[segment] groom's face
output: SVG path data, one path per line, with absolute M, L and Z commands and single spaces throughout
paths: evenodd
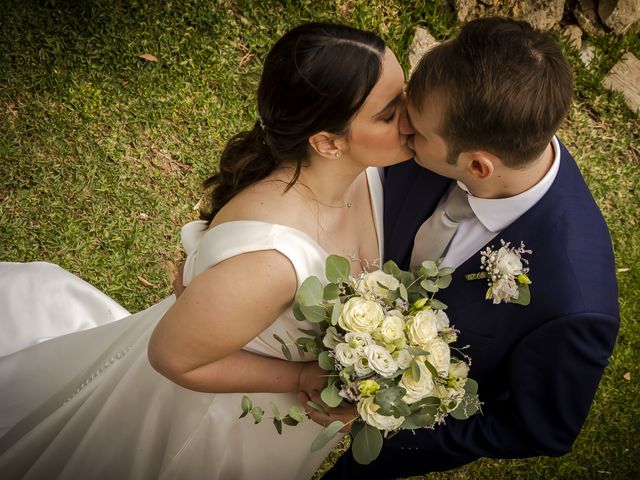
M 420 165 L 443 176 L 455 179 L 461 179 L 463 172 L 458 163 L 452 164 L 448 162 L 448 150 L 446 141 L 441 134 L 444 117 L 442 103 L 435 93 L 427 96 L 422 107 L 418 108 L 410 102 L 407 107 L 408 116 L 415 133 L 408 143 L 415 153 L 414 159 Z

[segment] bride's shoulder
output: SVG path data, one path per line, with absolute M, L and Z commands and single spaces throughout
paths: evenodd
M 250 220 L 290 226 L 304 230 L 304 224 L 309 215 L 301 212 L 300 203 L 296 197 L 288 193 L 286 182 L 272 178 L 267 178 L 249 186 L 232 198 L 218 213 L 214 219 L 213 225 L 240 220 Z

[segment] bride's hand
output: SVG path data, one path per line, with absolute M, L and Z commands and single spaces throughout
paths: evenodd
M 340 421 L 346 425 L 340 431 L 346 434 L 350 432 L 353 421 L 357 416 L 356 406 L 352 404 L 348 404 L 345 406 L 333 408 L 328 406 L 322 401 L 319 390 L 315 390 L 308 393 L 301 391 L 298 395 L 299 402 L 304 406 L 306 412 L 310 419 L 321 426 L 326 427 L 335 421 Z M 327 413 L 323 413 L 308 405 L 309 400 L 322 406 Z
M 298 391 L 307 393 L 317 390 L 322 390 L 327 384 L 327 371 L 321 369 L 316 361 L 303 363 L 298 378 Z

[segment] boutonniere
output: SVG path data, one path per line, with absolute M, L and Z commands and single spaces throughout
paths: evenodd
M 529 271 L 527 259 L 523 258 L 523 254 L 532 254 L 531 250 L 526 249 L 523 241 L 519 247 L 511 247 L 509 242 L 501 241 L 501 246 L 497 251 L 490 247 L 481 252 L 481 272 L 464 275 L 466 280 L 487 279 L 489 287 L 486 293 L 486 300 L 491 299 L 495 305 L 502 302 L 526 305 L 530 303 L 530 294 L 529 285 L 532 283 L 527 274 Z

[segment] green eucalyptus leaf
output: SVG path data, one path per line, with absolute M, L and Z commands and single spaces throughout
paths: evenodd
M 388 261 L 384 263 L 382 269 L 384 272 L 388 274 L 395 275 L 401 272 L 400 268 L 398 266 L 394 261 L 390 260 L 388 260 Z
M 288 331 L 287 330 L 287 335 L 292 344 L 296 346 L 297 351 L 300 358 L 304 357 L 305 352 L 297 342 L 297 339 Z
M 414 359 L 411 363 L 411 367 L 412 375 L 415 381 L 419 381 L 421 376 L 421 372 L 418 364 Z
M 290 417 L 299 422 L 302 422 L 304 418 L 305 414 L 304 413 L 298 406 L 294 405 L 295 406 L 290 407 L 288 414 Z
M 519 295 L 517 299 L 511 299 L 510 302 L 511 303 L 522 305 L 524 306 L 529 305 L 531 298 L 530 292 L 529 285 L 523 284 L 518 284 L 518 289 Z
M 291 361 L 292 360 L 292 356 L 287 344 L 285 343 L 283 339 L 276 334 L 273 334 L 273 336 L 281 345 L 281 349 L 283 353 L 287 360 Z
M 430 304 L 431 308 L 435 310 L 445 310 L 448 308 L 447 305 L 440 301 L 434 298 L 432 298 Z
M 323 370 L 330 371 L 334 370 L 335 366 L 335 360 L 330 356 L 328 351 L 324 351 L 319 354 L 318 359 L 318 364 Z
M 320 323 L 326 319 L 326 311 L 322 306 L 318 305 L 309 306 L 301 305 L 300 309 L 307 320 L 313 323 Z
M 399 289 L 395 289 L 397 290 L 390 290 L 388 291 L 386 299 L 389 304 L 392 304 L 397 299 L 401 297 L 400 292 L 399 294 Z M 402 285 L 401 286 L 405 288 L 406 292 L 406 288 Z
M 274 417 L 280 417 L 280 414 L 278 408 L 275 404 L 276 403 L 271 402 L 270 403 Z
M 330 301 L 334 300 L 338 298 L 340 294 L 340 291 L 339 286 L 333 283 L 329 283 L 324 287 L 323 296 L 324 300 L 329 301 Z
M 311 451 L 316 451 L 320 449 L 326 445 L 339 431 L 345 424 L 340 421 L 334 421 L 328 426 L 320 432 L 320 434 L 316 437 L 312 443 L 311 447 Z
M 243 395 L 241 400 L 241 404 L 242 412 L 243 412 L 239 418 L 243 418 L 245 416 L 251 411 L 252 407 L 252 403 L 250 399 L 247 395 Z
M 407 349 L 412 356 L 418 356 L 427 355 L 430 353 L 426 350 L 422 349 L 418 347 L 410 346 L 411 347 L 407 347 Z
M 319 332 L 315 330 L 310 329 L 306 329 L 298 328 L 298 330 L 307 335 L 312 336 L 310 337 L 315 337 L 319 335 Z
M 350 261 L 344 257 L 335 255 L 330 255 L 326 261 L 326 277 L 329 282 L 334 283 L 339 283 L 348 281 L 350 272 Z
M 342 308 L 341 302 L 339 297 L 338 297 L 335 304 L 333 306 L 331 318 L 331 325 L 334 326 L 338 324 L 338 320 L 340 316 Z
M 321 392 L 321 398 L 326 405 L 333 408 L 339 406 L 342 401 L 342 397 L 340 397 L 338 388 L 334 385 L 326 386 Z
M 453 418 L 461 420 L 467 419 L 478 412 L 480 408 L 480 404 L 477 396 L 473 395 L 465 395 L 461 402 L 457 407 L 457 408 L 450 412 Z
M 324 289 L 319 279 L 315 276 L 311 276 L 304 280 L 297 292 L 296 299 L 302 306 L 314 306 L 322 303 Z
M 425 275 L 427 277 L 435 277 L 438 273 L 438 268 L 435 262 L 431 260 L 427 260 L 421 263 L 421 273 Z
M 419 284 L 428 292 L 434 293 L 438 291 L 438 287 L 434 281 L 430 279 L 425 279 Z
M 282 346 L 281 344 L 281 350 L 283 354 L 288 361 L 292 361 L 292 355 L 288 346 L 283 344 Z
M 477 394 L 478 390 L 478 384 L 474 379 L 468 378 L 467 379 L 464 388 L 467 393 L 470 394 Z
M 311 338 L 305 337 L 301 337 L 296 340 L 296 345 L 301 349 L 306 352 L 310 353 L 315 351 L 316 346 L 315 345 L 315 340 Z
M 257 424 L 261 422 L 264 414 L 264 410 L 263 410 L 259 407 L 256 406 L 251 409 L 251 414 L 253 417 L 255 422 L 253 423 Z
M 408 288 L 415 280 L 415 276 L 410 272 L 402 271 L 396 275 L 396 278 L 404 285 Z
M 289 426 L 297 426 L 300 422 L 300 421 L 295 419 L 289 415 L 286 415 L 286 416 L 282 418 L 282 423 Z
M 293 304 L 292 309 L 294 316 L 298 321 L 302 321 L 306 320 L 306 319 L 300 308 L 301 307 L 300 303 L 296 300 Z
M 439 374 L 433 365 L 428 361 L 424 361 L 424 363 L 428 370 L 429 370 L 433 377 L 437 377 L 441 376 Z
M 408 301 L 409 299 L 408 293 L 407 289 L 405 285 L 401 283 L 398 288 L 399 294 L 399 295 L 404 301 Z
M 282 434 L 282 419 L 278 417 L 277 417 L 273 419 L 273 421 L 274 425 L 279 434 Z
M 440 269 L 439 268 L 438 274 L 439 276 L 443 276 L 450 275 L 455 271 L 455 268 L 449 267 L 444 267 Z
M 313 401 L 309 400 L 308 402 L 307 400 L 307 405 L 312 408 L 320 412 L 326 414 L 324 415 L 329 415 L 329 414 L 325 408 L 321 405 Z
M 377 458 L 381 450 L 383 442 L 382 434 L 378 429 L 365 423 L 364 427 L 353 436 L 352 447 L 352 452 L 355 460 L 360 464 L 365 465 L 370 463 Z
M 410 414 L 410 410 L 407 404 L 402 399 L 406 393 L 406 389 L 396 386 L 387 388 L 377 391 L 374 398 L 374 403 L 379 406 L 377 413 L 388 416 L 392 415 L 398 417 L 406 414 Z
M 422 409 L 406 417 L 402 425 L 401 429 L 415 429 L 420 428 L 429 427 L 433 425 L 435 421 L 435 416 L 433 412 L 423 411 Z
M 450 284 L 452 280 L 452 276 L 450 275 L 446 275 L 442 276 L 439 276 L 437 280 L 437 286 L 441 289 L 447 288 Z

